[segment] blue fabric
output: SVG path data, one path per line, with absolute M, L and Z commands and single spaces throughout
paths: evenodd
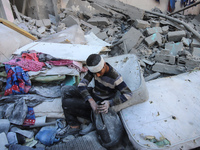
M 174 11 L 175 7 L 175 4 L 177 0 L 169 0 L 169 5 L 170 3 L 169 7 L 171 8 L 169 8 L 170 12 Z
M 42 127 L 38 133 L 36 134 L 35 139 L 38 140 L 43 144 L 47 146 L 49 146 L 53 144 L 55 142 L 57 142 L 61 140 L 56 138 L 55 138 L 57 130 L 56 127 L 52 126 L 44 126 L 46 127 Z
M 28 93 L 28 91 L 31 87 L 31 82 L 29 78 L 29 76 L 27 72 L 23 72 L 25 71 L 20 67 L 19 66 L 13 67 L 10 66 L 12 65 L 7 65 L 6 63 L 5 68 L 7 75 L 7 81 L 5 91 L 5 95 L 4 93 L 5 97 L 7 95 L 12 95 Z

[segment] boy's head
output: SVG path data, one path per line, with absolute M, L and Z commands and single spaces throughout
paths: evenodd
M 91 54 L 88 58 L 87 57 L 86 64 L 88 68 L 92 73 L 96 73 L 102 70 L 104 66 L 105 62 L 103 58 L 103 57 L 98 54 Z

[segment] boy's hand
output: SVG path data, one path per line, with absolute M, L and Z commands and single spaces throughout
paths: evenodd
M 103 105 L 98 105 L 97 109 L 99 113 L 108 113 L 108 109 L 110 106 L 110 104 L 108 100 L 104 100 L 104 101 L 100 103 Z

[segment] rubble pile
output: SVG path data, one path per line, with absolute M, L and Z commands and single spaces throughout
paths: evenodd
M 86 1 L 69 1 L 66 8 L 60 10 L 58 23 L 56 21 L 56 17 L 49 14 L 49 18 L 40 20 L 32 19 L 21 14 L 22 22 L 17 21 L 19 26 L 23 28 L 27 31 L 36 36 L 42 41 L 42 39 L 52 34 L 58 33 L 76 24 L 81 27 L 85 34 L 92 32 L 99 38 L 111 44 L 109 55 L 113 56 L 130 53 L 133 53 L 137 55 L 144 70 L 144 77 L 148 77 L 145 81 L 164 75 L 170 75 L 179 74 L 193 69 L 199 67 L 200 61 L 199 59 L 200 55 L 200 45 L 199 38 L 195 36 L 192 32 L 186 29 L 183 25 L 165 18 L 147 13 L 132 6 L 126 5 L 127 11 L 117 3 L 114 7 L 110 2 Z M 173 18 L 183 21 L 199 33 L 200 31 L 199 20 L 200 22 L 199 16 L 194 16 L 190 15 L 186 16 L 174 13 Z M 157 7 L 151 11 L 154 12 L 158 12 L 163 14 Z M 70 43 L 66 39 L 65 43 Z
M 153 9 L 154 15 L 148 12 L 129 5 L 124 4 L 118 1 L 114 4 L 110 1 L 87 0 L 87 1 L 69 0 L 65 8 L 60 10 L 57 17 L 49 14 L 49 18 L 39 20 L 31 18 L 20 13 L 15 9 L 16 17 L 15 24 L 19 27 L 30 33 L 39 39 L 35 42 L 41 43 L 50 47 L 48 43 L 61 43 L 69 44 L 72 52 L 74 46 L 81 44 L 80 48 L 84 48 L 92 41 L 84 38 L 88 35 L 96 35 L 92 38 L 98 38 L 107 43 L 106 48 L 100 52 L 108 57 L 118 56 L 124 54 L 134 54 L 138 57 L 145 81 L 165 76 L 175 75 L 193 70 L 200 67 L 200 39 L 198 35 L 200 32 L 200 15 L 195 16 L 191 15 L 186 16 L 179 14 L 174 14 L 170 19 L 162 12 L 157 8 Z M 61 144 L 77 138 L 77 141 L 73 141 L 71 146 L 75 145 L 78 140 L 81 141 L 86 141 L 90 143 L 90 147 L 95 147 L 101 149 L 105 149 L 96 141 L 98 141 L 92 132 L 84 137 L 69 136 L 61 140 L 55 138 L 55 133 L 66 125 L 62 119 L 56 119 L 60 117 L 60 112 L 54 112 L 50 109 L 47 115 L 45 109 L 50 105 L 45 102 L 52 102 L 52 108 L 57 110 L 62 110 L 60 90 L 61 86 L 66 85 L 75 85 L 83 73 L 88 70 L 84 66 L 84 61 L 67 60 L 55 57 L 44 53 L 34 51 L 24 51 L 19 55 L 15 55 L 11 61 L 0 64 L 0 82 L 1 92 L 0 102 L 1 118 L 9 118 L 10 121 L 2 119 L 4 125 L 10 127 L 0 135 L 2 139 L 6 139 L 6 135 L 9 131 L 10 136 L 16 137 L 14 143 L 22 144 L 26 143 L 26 146 L 44 148 L 53 144 L 59 142 Z M 7 91 L 7 96 L 2 96 L 6 93 L 4 91 L 8 70 L 5 72 L 5 65 L 12 65 L 14 60 L 17 65 L 22 65 L 28 72 L 29 77 L 24 84 L 25 89 L 22 95 L 9 95 L 9 91 Z M 33 112 L 32 107 L 37 114 L 37 110 L 44 109 L 44 113 L 38 114 L 41 115 L 51 116 L 50 122 L 46 123 L 46 117 L 40 117 L 42 122 L 35 124 L 35 118 L 31 118 L 24 112 Z M 44 132 L 48 132 L 52 137 L 48 143 L 40 143 L 38 145 L 36 140 L 42 141 L 39 132 L 41 133 L 41 126 Z M 31 68 L 33 61 L 29 63 L 29 66 L 23 64 L 22 60 L 26 58 L 33 60 L 36 67 Z M 127 141 L 123 148 L 132 149 Z M 82 129 L 86 128 L 89 124 L 83 121 Z M 49 125 L 55 125 L 55 128 L 43 128 Z M 23 135 L 23 141 L 19 142 L 20 135 Z M 19 109 L 21 114 L 16 114 Z M 43 106 L 37 106 L 42 103 L 43 101 Z M 156 15 L 156 13 L 163 15 L 163 16 Z M 32 126 L 27 127 L 26 123 Z M 59 146 L 61 147 L 66 146 L 67 144 Z M 22 75 L 27 74 L 22 71 Z M 27 121 L 23 119 L 29 117 Z M 35 135 L 38 139 L 33 139 Z M 59 51 L 55 49 L 54 53 Z M 59 108 L 53 108 L 59 105 Z M 24 137 L 28 138 L 26 142 Z M 91 138 L 96 140 L 92 142 Z M 120 149 L 120 145 L 116 148 Z M 30 89 L 30 83 L 32 84 Z M 123 141 L 126 141 L 125 137 Z M 13 147 L 15 150 L 17 147 Z

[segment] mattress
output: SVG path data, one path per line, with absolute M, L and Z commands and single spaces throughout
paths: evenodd
M 146 83 L 147 88 L 149 93 L 149 99 L 145 102 L 128 107 L 120 111 L 120 115 L 126 131 L 130 140 L 133 145 L 135 149 L 144 150 L 168 149 L 177 150 L 177 149 L 186 150 L 198 147 L 200 146 L 200 116 L 199 118 L 200 110 L 200 81 L 199 79 L 200 75 L 200 71 L 195 71 L 191 72 L 185 73 L 179 75 L 153 80 Z

